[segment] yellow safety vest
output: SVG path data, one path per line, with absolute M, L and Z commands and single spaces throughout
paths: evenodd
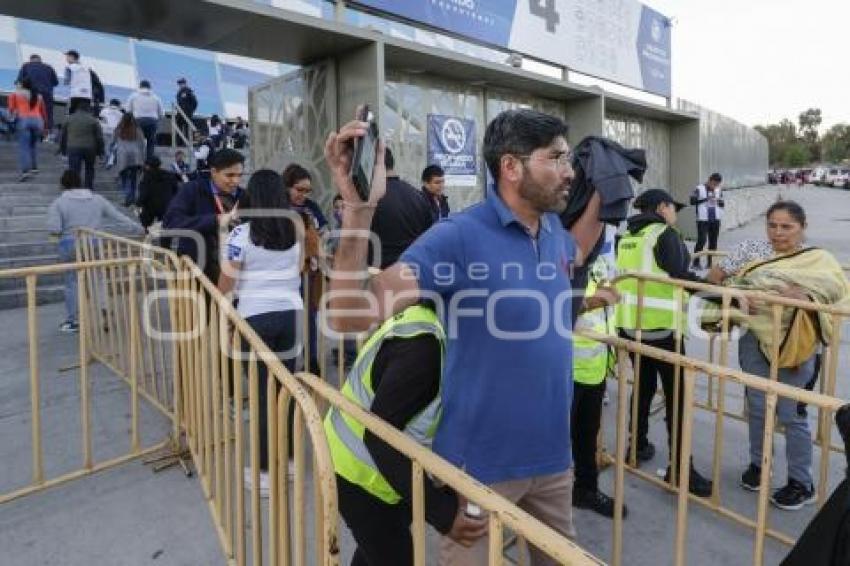
M 573 345 L 573 371 L 574 381 L 586 385 L 597 385 L 605 379 L 611 362 L 610 349 L 606 344 L 574 334 Z M 601 334 L 616 335 L 616 330 L 613 317 L 607 308 L 599 308 L 581 314 L 577 320 L 576 325 L 577 330 L 584 329 L 591 330 Z M 600 256 L 590 269 L 590 274 L 585 296 L 592 297 L 600 284 L 608 279 L 608 267 L 604 258 Z
M 650 224 L 635 234 L 626 234 L 620 240 L 617 247 L 617 269 L 620 276 L 630 273 L 642 273 L 663 276 L 669 276 L 656 262 L 654 251 L 658 238 L 669 227 L 661 222 Z M 643 286 L 644 299 L 640 324 L 640 330 L 665 329 L 673 330 L 684 328 L 684 315 L 676 309 L 676 287 L 665 283 L 645 282 Z M 616 287 L 622 298 L 616 307 L 616 326 L 621 329 L 638 330 L 638 279 L 627 278 L 617 283 Z M 683 296 L 682 309 L 686 304 L 687 296 Z
M 392 338 L 410 338 L 427 334 L 434 335 L 439 341 L 441 352 L 440 370 L 442 375 L 445 347 L 445 333 L 433 310 L 416 304 L 387 320 L 373 333 L 360 350 L 341 392 L 346 397 L 365 409 L 370 411 L 375 395 L 372 385 L 372 366 L 383 342 Z M 402 499 L 379 471 L 364 442 L 365 427 L 344 412 L 332 407 L 323 421 L 336 473 L 388 504 L 398 503 Z M 435 399 L 406 425 L 404 432 L 419 443 L 430 447 L 440 415 L 441 408 L 440 393 Z

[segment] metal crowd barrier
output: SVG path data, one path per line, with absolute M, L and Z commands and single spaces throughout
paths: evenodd
M 180 430 L 198 473 L 224 551 L 232 564 L 338 564 L 340 560 L 335 476 L 318 406 L 338 407 L 409 459 L 412 463 L 414 564 L 425 565 L 429 550 L 425 536 L 424 501 L 424 474 L 438 479 L 478 505 L 490 516 L 490 564 L 504 564 L 504 543 L 509 531 L 562 564 L 581 565 L 602 564 L 589 553 L 381 420 L 340 395 L 337 386 L 326 383 L 325 340 L 318 340 L 321 377 L 304 371 L 293 376 L 193 262 L 151 245 L 98 232 L 86 232 L 83 236 L 84 248 L 96 240 L 106 251 L 121 257 L 150 258 L 174 268 L 158 274 L 171 283 L 167 304 L 174 323 L 168 338 L 173 342 L 178 362 L 174 400 L 175 413 L 179 415 Z M 271 487 L 267 506 L 261 503 L 259 491 L 254 489 L 245 503 L 242 468 L 248 466 L 255 486 L 259 479 L 259 397 L 257 389 L 259 362 L 268 367 L 268 427 Z M 316 544 L 312 552 L 307 549 L 306 517 L 311 500 Z M 293 436 L 294 479 L 287 482 L 288 436 Z M 313 494 L 309 495 L 305 449 L 305 433 L 309 439 Z M 291 403 L 295 403 L 295 419 L 290 433 L 287 415 Z M 248 401 L 247 419 L 240 418 L 243 397 Z M 343 363 L 344 343 L 340 338 L 338 362 Z M 310 357 L 305 343 L 304 361 L 307 368 Z M 304 330 L 309 313 L 305 307 Z M 250 515 L 244 515 L 247 503 Z
M 31 479 L 28 485 L 0 494 L 0 504 L 100 471 L 119 465 L 170 446 L 172 438 L 166 438 L 149 446 L 142 446 L 140 418 L 142 399 L 161 412 L 168 419 L 175 419 L 166 399 L 150 391 L 159 378 L 143 370 L 140 364 L 132 364 L 130 360 L 141 360 L 143 348 L 139 331 L 138 293 L 135 285 L 126 285 L 126 281 L 134 281 L 146 266 L 137 258 L 112 258 L 6 270 L 0 271 L 0 279 L 24 278 L 27 292 L 27 332 L 29 348 L 29 416 L 31 432 Z M 45 404 L 42 398 L 42 388 L 47 386 L 40 370 L 40 348 L 37 306 L 38 277 L 76 271 L 79 311 L 78 364 L 59 371 L 79 370 L 80 465 L 77 469 L 50 478 L 45 471 L 43 428 Z M 102 361 L 130 386 L 129 410 L 130 428 L 128 449 L 118 456 L 98 461 L 94 454 L 91 418 L 93 406 L 92 389 L 94 385 L 88 368 L 94 360 Z M 112 294 L 107 298 L 93 289 L 105 289 L 97 283 L 106 272 L 113 276 Z M 104 319 L 96 305 L 95 293 L 99 294 L 99 300 L 108 300 L 109 310 L 118 316 Z M 121 345 L 123 355 L 110 355 L 106 342 Z
M 719 363 L 699 360 L 642 344 L 642 331 L 636 331 L 635 341 L 587 331 L 577 333 L 615 348 L 618 355 L 616 380 L 618 384 L 616 450 L 614 454 L 616 514 L 614 522 L 612 564 L 624 564 L 622 553 L 623 533 L 622 507 L 624 499 L 624 472 L 629 472 L 653 484 L 678 494 L 674 562 L 678 566 L 687 563 L 686 540 L 689 502 L 694 502 L 755 531 L 753 565 L 763 564 L 765 537 L 791 545 L 795 538 L 771 528 L 768 523 L 768 489 L 760 489 L 754 520 L 723 505 L 720 480 L 724 446 L 724 419 L 728 416 L 742 418 L 725 410 L 726 387 L 730 381 L 766 394 L 766 409 L 761 478 L 761 485 L 768 486 L 773 463 L 772 455 L 776 408 L 779 397 L 791 399 L 819 409 L 817 445 L 829 447 L 820 451 L 817 485 L 817 505 L 822 507 L 827 495 L 831 451 L 843 449 L 831 445 L 833 413 L 846 402 L 834 396 L 842 325 L 850 310 L 791 299 L 756 291 L 746 291 L 643 274 L 629 274 L 616 279 L 634 278 L 638 283 L 637 315 L 638 325 L 644 309 L 644 286 L 651 281 L 676 286 L 677 312 L 683 313 L 687 292 L 701 292 L 721 298 L 722 316 L 719 335 L 720 355 Z M 647 357 L 675 365 L 677 375 L 673 400 L 679 400 L 679 388 L 683 387 L 684 406 L 673 405 L 673 423 L 682 418 L 682 434 L 679 460 L 671 462 L 670 482 L 664 482 L 653 474 L 638 469 L 634 442 L 630 453 L 626 453 L 627 434 L 636 439 L 637 418 L 632 418 L 631 430 L 627 428 L 626 414 L 636 415 L 639 396 L 636 391 L 630 404 L 627 397 L 628 385 L 634 386 L 632 377 L 639 374 L 641 359 Z M 778 382 L 779 337 L 781 312 L 785 306 L 811 312 L 826 312 L 832 315 L 831 339 L 825 351 L 822 386 L 823 393 L 812 392 Z M 732 299 L 741 297 L 772 305 L 774 349 L 768 377 L 755 376 L 729 368 L 730 319 L 729 314 Z M 699 407 L 715 414 L 712 471 L 713 489 L 710 498 L 702 499 L 677 486 L 688 486 L 694 413 Z M 717 385 L 716 402 L 701 404 L 695 398 L 695 384 L 700 378 L 705 378 L 710 392 Z M 683 335 L 676 332 L 676 351 L 680 353 Z M 672 445 L 677 446 L 677 427 L 672 426 Z M 628 352 L 636 356 L 630 368 Z

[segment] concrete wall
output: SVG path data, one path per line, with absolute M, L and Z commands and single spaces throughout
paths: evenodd
M 670 188 L 670 128 L 667 123 L 642 117 L 613 112 L 605 112 L 605 135 L 610 138 L 629 148 L 642 148 L 646 150 L 647 163 L 648 167 L 642 184 L 636 184 L 636 189 L 639 193 L 644 188 Z
M 733 188 L 760 185 L 764 183 L 768 167 L 768 147 L 766 138 L 755 130 L 729 117 L 687 101 L 679 100 L 679 109 L 698 113 L 700 118 L 700 137 L 701 157 L 699 181 L 704 180 L 714 171 L 723 174 L 725 188 Z

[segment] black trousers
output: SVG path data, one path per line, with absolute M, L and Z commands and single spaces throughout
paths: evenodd
M 296 343 L 296 329 L 299 311 L 293 310 L 268 312 L 248 317 L 246 321 L 257 333 L 271 351 L 281 355 L 289 350 L 293 350 Z M 268 370 L 265 364 L 258 363 L 259 437 L 260 468 L 268 471 L 269 464 L 267 419 L 268 415 L 267 405 L 268 393 L 267 384 Z M 294 371 L 294 357 L 282 361 L 289 371 Z M 290 406 L 289 417 L 289 429 L 291 432 L 294 415 L 294 403 Z M 292 441 L 292 437 L 290 433 L 290 448 Z M 279 391 L 279 385 L 276 390 Z
M 407 566 L 413 564 L 413 545 L 410 529 L 412 515 L 410 507 L 404 501 L 392 506 L 374 497 L 337 474 L 337 483 L 340 512 L 357 544 L 357 549 L 351 561 L 351 566 Z
M 640 371 L 637 377 L 638 404 L 637 425 L 637 448 L 643 448 L 648 442 L 649 417 L 652 401 L 657 390 L 659 377 L 661 381 L 665 400 L 665 419 L 668 435 L 668 446 L 671 461 L 678 458 L 678 451 L 681 445 L 682 415 L 684 392 L 684 384 L 680 383 L 678 394 L 677 444 L 675 453 L 672 446 L 672 430 L 675 382 L 676 376 L 675 365 L 650 358 L 642 355 L 640 362 Z M 667 336 L 651 340 L 643 339 L 644 344 L 675 353 L 675 334 L 670 330 Z M 681 355 L 685 354 L 684 341 L 681 346 Z M 635 355 L 630 353 L 631 361 L 635 363 Z M 632 400 L 635 393 L 633 387 Z M 628 429 L 631 431 L 631 421 Z
M 89 189 L 93 190 L 94 177 L 95 173 L 94 166 L 95 166 L 96 154 L 95 150 L 82 148 L 68 148 L 67 153 L 69 164 L 69 169 L 74 171 L 80 174 L 84 166 L 85 174 L 84 186 Z
M 711 221 L 697 221 L 697 229 L 698 235 L 694 250 L 695 253 L 702 251 L 705 247 L 707 239 L 708 245 L 708 250 L 717 250 L 717 243 L 721 224 L 719 220 Z M 712 259 L 710 255 L 708 258 L 708 266 L 712 266 Z
M 574 489 L 582 489 L 595 492 L 598 488 L 598 471 L 596 457 L 597 438 L 600 427 L 602 406 L 606 385 L 604 380 L 597 385 L 588 385 L 576 382 L 574 384 L 571 418 L 571 430 L 572 450 L 575 467 Z

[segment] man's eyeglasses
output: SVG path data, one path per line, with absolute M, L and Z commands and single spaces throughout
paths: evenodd
M 557 167 L 561 168 L 565 168 L 571 164 L 573 160 L 573 151 L 561 153 L 555 155 L 540 155 L 534 156 L 530 154 L 523 155 L 521 154 L 513 155 L 517 158 L 523 161 L 529 161 L 533 160 L 554 162 Z

